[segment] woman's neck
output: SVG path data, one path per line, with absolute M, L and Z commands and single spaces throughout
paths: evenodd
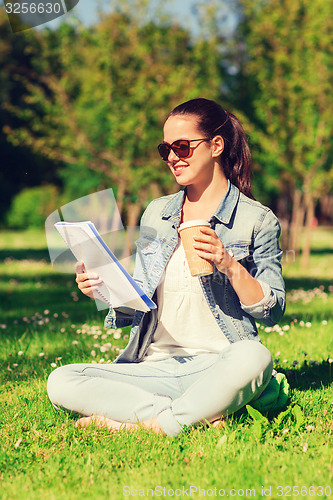
M 182 221 L 184 222 L 196 219 L 209 219 L 215 212 L 227 190 L 228 186 L 228 182 L 224 175 L 209 183 L 209 185 L 205 187 L 194 185 L 187 186 L 186 191 L 186 195 L 183 206 Z

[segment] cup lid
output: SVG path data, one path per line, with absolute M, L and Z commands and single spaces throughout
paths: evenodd
M 205 220 L 190 220 L 192 221 L 188 221 L 181 224 L 180 225 L 178 230 L 180 231 L 187 228 L 191 227 L 200 226 L 205 226 L 210 227 L 210 225 L 209 221 Z

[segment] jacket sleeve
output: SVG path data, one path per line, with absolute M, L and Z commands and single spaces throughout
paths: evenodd
M 279 238 L 281 230 L 279 222 L 273 212 L 268 211 L 259 226 L 255 228 L 253 238 L 252 250 L 247 262 L 247 270 L 254 278 L 258 280 L 263 290 L 264 296 L 262 300 L 255 304 L 248 306 L 241 304 L 242 309 L 251 316 L 261 321 L 268 326 L 272 326 L 280 321 L 285 311 L 285 288 L 280 261 L 282 257 L 282 252 L 279 246 Z

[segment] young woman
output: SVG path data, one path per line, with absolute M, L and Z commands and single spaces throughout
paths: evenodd
M 250 180 L 251 162 L 246 136 L 237 118 L 211 100 L 195 99 L 177 106 L 168 116 L 164 126 L 164 139 L 157 149 L 177 181 L 184 188 L 175 194 L 154 200 L 142 216 L 134 277 L 148 296 L 157 303 L 157 308 L 148 313 L 111 308 L 105 322 L 106 328 L 121 327 L 132 324 L 129 344 L 113 364 L 77 364 L 61 367 L 52 372 L 48 381 L 48 393 L 53 405 L 82 414 L 76 425 L 84 427 L 94 422 L 98 426 L 107 426 L 111 431 L 140 426 L 173 436 L 189 426 L 201 422 L 221 423 L 221 418 L 236 411 L 246 404 L 259 398 L 272 377 L 272 357 L 259 340 L 255 319 L 272 326 L 282 318 L 285 305 L 285 293 L 280 264 L 281 252 L 278 242 L 280 228 L 278 220 L 270 210 L 253 199 Z M 192 242 L 199 256 L 213 263 L 214 274 L 200 277 L 191 277 L 178 232 L 180 223 L 205 218 L 210 224 Z M 100 281 L 98 276 L 86 273 L 78 264 L 77 281 L 80 290 L 91 298 Z

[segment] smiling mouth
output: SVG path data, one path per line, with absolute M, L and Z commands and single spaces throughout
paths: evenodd
M 178 172 L 186 168 L 187 166 L 182 165 L 180 166 L 174 166 L 173 168 L 174 172 Z

